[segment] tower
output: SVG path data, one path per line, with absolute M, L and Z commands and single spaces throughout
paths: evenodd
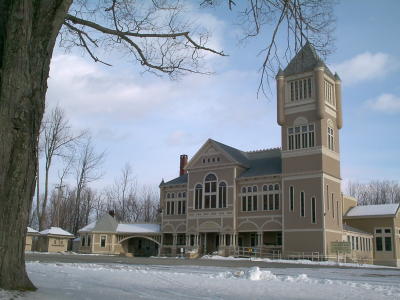
M 342 235 L 342 210 L 341 206 L 339 132 L 342 126 L 341 91 L 341 82 L 337 74 L 333 74 L 325 64 L 318 56 L 311 44 L 307 42 L 283 71 L 279 71 L 276 78 L 277 82 L 277 122 L 281 127 L 282 149 L 283 212 L 283 227 L 284 251 L 286 255 L 292 252 L 318 252 L 325 255 L 330 254 L 330 245 L 332 241 L 341 241 Z

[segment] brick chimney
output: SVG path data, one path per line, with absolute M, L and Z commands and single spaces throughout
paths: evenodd
M 113 210 L 109 210 L 109 212 L 108 212 L 110 216 L 114 218 L 115 216 L 115 211 Z
M 183 169 L 186 167 L 186 166 L 188 162 L 188 156 L 184 154 L 183 154 L 181 155 L 180 156 L 180 170 L 179 175 L 181 176 L 187 173 L 187 171 Z

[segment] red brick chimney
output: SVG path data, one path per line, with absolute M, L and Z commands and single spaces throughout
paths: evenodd
M 179 175 L 181 176 L 187 173 L 187 171 L 183 169 L 186 167 L 186 166 L 188 162 L 188 156 L 184 154 L 182 155 L 180 155 L 180 170 Z

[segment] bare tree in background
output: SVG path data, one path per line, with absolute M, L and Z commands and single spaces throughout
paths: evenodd
M 82 196 L 85 189 L 89 183 L 102 178 L 101 169 L 105 156 L 105 152 L 99 153 L 99 154 L 95 152 L 90 135 L 83 144 L 82 142 L 81 148 L 78 155 L 77 162 L 75 166 L 76 192 L 75 203 L 74 220 L 74 224 L 72 232 L 76 234 L 81 224 L 80 223 L 81 214 L 80 207 L 82 203 Z
M 0 1 L 0 139 L 2 143 L 0 150 L 0 230 L 0 288 L 9 289 L 35 289 L 26 273 L 24 261 L 24 247 L 27 222 L 34 192 L 39 131 L 44 111 L 50 62 L 57 37 L 61 31 L 60 40 L 62 45 L 68 47 L 78 46 L 85 50 L 95 61 L 101 61 L 94 49 L 102 47 L 107 50 L 114 49 L 130 55 L 144 70 L 167 75 L 173 78 L 185 72 L 208 73 L 202 69 L 202 59 L 206 53 L 224 55 L 223 51 L 207 48 L 208 36 L 207 30 L 197 31 L 193 30 L 191 20 L 185 20 L 184 11 L 178 1 L 160 0 L 145 1 L 113 0 L 83 1 L 62 0 L 44 1 L 17 0 L 13 1 Z M 295 33 L 295 45 L 304 38 L 311 40 L 312 33 L 317 36 L 322 24 L 317 17 L 325 13 L 320 7 L 328 7 L 329 1 L 320 0 L 264 1 L 249 1 L 255 16 L 253 20 L 256 24 L 256 34 L 260 33 L 270 9 L 272 17 L 276 13 L 276 26 L 272 36 L 272 42 L 265 49 L 267 54 L 263 66 L 263 75 L 260 86 L 263 88 L 264 71 L 268 70 L 276 44 L 276 34 L 284 20 L 291 21 L 287 28 L 289 46 L 294 42 L 289 32 Z M 253 3 L 266 3 L 259 10 Z M 309 12 L 316 10 L 314 14 L 308 15 L 305 7 L 309 7 Z M 323 41 L 325 31 L 321 31 L 320 37 Z
M 279 69 L 289 61 L 300 49 L 307 42 L 311 43 L 319 53 L 325 58 L 333 49 L 333 36 L 335 20 L 333 13 L 333 7 L 336 1 L 328 0 L 249 0 L 245 1 L 229 0 L 205 0 L 201 2 L 203 6 L 215 6 L 223 3 L 227 3 L 230 10 L 237 13 L 237 23 L 243 30 L 241 41 L 246 41 L 253 38 L 260 38 L 265 43 L 265 47 L 261 49 L 258 54 L 262 59 L 262 63 L 259 71 L 261 74 L 257 94 L 261 93 L 267 97 L 267 91 L 266 87 L 270 85 L 270 80 L 274 79 Z M 286 47 L 278 47 L 278 43 L 286 42 Z
M 42 203 L 40 203 L 40 197 L 37 197 L 37 205 L 36 203 L 37 214 L 39 218 L 39 230 L 44 230 L 46 226 L 45 222 L 46 220 L 46 212 L 48 200 L 49 184 L 49 175 L 53 160 L 57 157 L 61 157 L 66 158 L 67 156 L 71 156 L 71 150 L 73 149 L 74 143 L 78 141 L 83 135 L 83 133 L 76 135 L 73 134 L 64 111 L 58 106 L 51 110 L 49 114 L 42 124 L 43 128 L 42 135 L 39 139 L 39 143 L 42 143 L 42 148 L 45 156 L 44 195 L 42 199 Z
M 138 218 L 134 217 L 138 214 L 138 204 L 136 192 L 137 188 L 137 183 L 135 178 L 134 178 L 131 166 L 127 163 L 121 170 L 120 176 L 114 180 L 114 184 L 110 187 L 106 189 L 105 193 L 107 201 L 108 210 L 114 210 L 117 218 L 122 222 L 130 222 Z
M 159 214 L 159 198 L 158 189 L 154 188 L 150 186 L 145 186 L 142 188 L 141 197 L 141 216 L 140 220 L 144 222 L 156 222 Z
M 400 187 L 399 182 L 385 180 L 381 181 L 375 180 L 368 183 L 352 182 L 348 182 L 346 189 L 346 193 L 355 198 L 358 199 L 358 204 L 361 205 L 390 204 L 391 203 L 400 203 Z

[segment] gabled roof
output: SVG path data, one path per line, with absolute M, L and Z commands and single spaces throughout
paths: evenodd
M 167 182 L 161 182 L 159 186 L 162 187 L 162 186 L 173 185 L 182 184 L 186 184 L 188 180 L 188 175 L 186 174 L 183 175 L 178 177 L 171 180 Z
M 257 151 L 252 151 L 246 152 L 219 142 L 209 138 L 207 141 L 200 149 L 192 159 L 191 161 L 193 161 L 200 151 L 209 143 L 213 144 L 217 148 L 225 153 L 236 163 L 246 169 L 245 171 L 240 174 L 239 178 L 246 177 L 252 177 L 257 176 L 279 174 L 282 172 L 281 149 L 277 148 Z M 180 184 L 186 184 L 188 181 L 188 175 L 186 174 L 166 182 L 162 181 L 159 187 Z
M 91 231 L 96 232 L 115 232 L 117 228 L 118 224 L 116 220 L 111 216 L 108 213 L 104 215 L 98 220 L 97 221 L 95 225 Z
M 145 223 L 143 224 L 138 223 L 134 224 L 118 224 L 117 228 L 117 232 L 120 233 L 159 233 L 160 231 L 160 226 L 159 224 L 155 224 Z
M 57 227 L 51 227 L 51 228 L 44 230 L 40 232 L 38 232 L 42 235 L 51 235 L 68 236 L 72 237 L 74 236 L 70 233 L 66 231 L 61 228 Z
M 209 140 L 211 141 L 215 144 L 234 159 L 237 162 L 242 165 L 247 166 L 249 165 L 249 162 L 245 152 L 242 151 L 233 147 L 227 145 L 211 139 Z
M 83 232 L 92 231 L 96 224 L 96 221 L 93 222 L 87 225 L 78 231 L 79 232 Z
M 105 214 L 96 221 L 95 221 L 77 231 L 79 232 L 116 232 L 116 231 L 118 224 L 116 220 L 111 216 L 107 213 L 108 214 Z
M 345 216 L 345 218 L 352 218 L 375 217 L 395 217 L 399 209 L 399 203 L 395 204 L 391 204 L 371 205 L 357 206 L 350 209 Z
M 315 48 L 308 41 L 299 51 L 286 67 L 283 72 L 283 76 L 288 76 L 300 73 L 302 73 L 314 70 L 315 67 L 320 66 L 324 67 L 328 75 L 335 77 L 332 73 L 322 60 L 317 54 Z

